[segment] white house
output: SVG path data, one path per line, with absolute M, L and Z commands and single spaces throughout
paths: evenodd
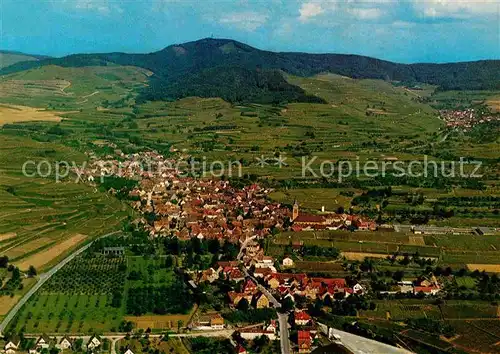
M 294 261 L 289 257 L 285 257 L 282 262 L 282 265 L 285 267 L 293 267 L 294 265 Z
M 88 350 L 92 350 L 97 348 L 101 345 L 101 341 L 95 336 L 92 336 L 87 344 L 87 348 Z
M 48 336 L 44 335 L 43 335 L 39 337 L 36 342 L 35 347 L 38 351 L 41 351 L 43 349 L 48 349 L 50 345 L 50 339 Z
M 72 348 L 72 344 L 71 340 L 67 337 L 66 336 L 62 338 L 58 345 L 58 346 L 61 350 L 65 350 L 70 349 Z
M 358 283 L 356 283 L 352 288 L 352 289 L 355 295 L 356 294 L 362 294 L 364 292 L 364 288 Z
M 270 340 L 276 340 L 276 335 L 275 333 L 271 331 L 267 331 L 260 329 L 245 329 L 240 332 L 241 337 L 244 339 L 248 340 L 252 340 L 259 337 L 263 335 L 267 336 Z
M 132 350 L 131 349 L 127 349 L 124 354 L 134 354 Z
M 271 322 L 266 326 L 265 324 L 264 329 L 267 332 L 271 332 L 276 333 L 277 329 L 276 320 L 271 320 Z
M 20 340 L 18 337 L 14 337 L 7 341 L 4 347 L 4 352 L 7 354 L 15 354 L 18 349 L 20 344 Z

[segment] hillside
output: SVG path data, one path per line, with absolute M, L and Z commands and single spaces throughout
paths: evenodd
M 0 69 L 2 69 L 19 62 L 36 61 L 49 58 L 45 56 L 34 55 L 11 51 L 4 51 L 0 50 Z
M 312 97 L 307 97 L 299 88 L 284 84 L 281 72 L 304 77 L 311 76 L 324 72 L 328 72 L 355 78 L 379 79 L 409 83 L 426 83 L 438 86 L 441 90 L 462 89 L 500 89 L 500 61 L 484 61 L 442 64 L 402 64 L 356 55 L 292 53 L 278 53 L 260 50 L 236 41 L 225 39 L 204 39 L 198 41 L 177 45 L 173 45 L 156 52 L 145 54 L 110 53 L 94 54 L 78 54 L 56 59 L 52 58 L 34 62 L 21 62 L 0 70 L 1 75 L 30 69 L 47 65 L 56 65 L 65 67 L 106 66 L 112 63 L 140 67 L 152 71 L 151 85 L 142 92 L 142 100 L 176 98 L 197 95 L 205 97 L 213 97 L 214 93 L 229 101 L 253 100 L 257 102 L 288 101 L 310 101 Z

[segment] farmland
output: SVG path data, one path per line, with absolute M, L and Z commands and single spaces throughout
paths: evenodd
M 0 176 L 0 200 L 2 207 L 0 214 L 0 227 L 2 231 L 9 233 L 9 237 L 3 236 L 0 242 L 0 252 L 8 256 L 11 261 L 26 270 L 29 262 L 35 263 L 39 268 L 46 268 L 83 242 L 116 229 L 127 214 L 125 205 L 94 189 L 81 183 L 68 182 L 56 183 L 53 176 L 47 178 L 27 177 L 21 172 L 23 163 L 27 160 L 47 159 L 55 167 L 55 161 L 66 159 L 80 163 L 83 159 L 83 155 L 70 149 L 54 144 L 46 144 L 19 137 L 3 136 L 0 151 L 0 166 L 2 172 Z M 43 251 L 43 257 L 36 256 Z
M 0 122 L 0 126 L 9 123 L 17 122 L 34 121 L 45 121 L 60 122 L 62 118 L 57 116 L 57 112 L 49 111 L 42 110 L 29 107 L 22 106 L 6 105 L 0 105 L 0 113 L 1 117 Z
M 273 201 L 291 205 L 297 199 L 303 211 L 318 212 L 322 207 L 331 212 L 343 209 L 384 223 L 464 226 L 498 226 L 499 192 L 497 171 L 498 141 L 480 142 L 471 135 L 447 131 L 436 110 L 455 98 L 454 93 L 434 93 L 432 87 L 414 91 L 380 80 L 357 80 L 335 75 L 320 75 L 310 78 L 288 76 L 288 80 L 328 103 L 232 104 L 217 98 L 190 97 L 172 101 L 136 102 L 136 98 L 151 73 L 136 67 L 109 66 L 69 68 L 48 66 L 0 78 L 0 97 L 2 116 L 0 159 L 0 251 L 24 271 L 33 264 L 40 272 L 46 270 L 81 244 L 108 232 L 122 229 L 124 219 L 134 214 L 127 205 L 92 185 L 25 176 L 20 172 L 24 161 L 47 159 L 52 167 L 62 160 L 82 164 L 90 154 L 116 156 L 119 149 L 126 154 L 152 149 L 166 155 L 183 156 L 242 162 L 245 178 L 242 183 L 257 182 L 272 190 L 269 196 Z M 89 253 L 75 259 L 51 279 L 22 310 L 11 327 L 31 333 L 82 333 L 119 331 L 124 320 L 133 322 L 138 329 L 176 330 L 180 323 L 186 324 L 197 309 L 186 286 L 166 263 L 164 255 L 144 256 L 127 249 L 124 255 L 112 258 Z M 293 244 L 320 248 L 322 252 L 294 253 L 295 271 L 338 277 L 357 276 L 362 266 L 370 266 L 370 277 L 394 282 L 396 273 L 414 280 L 430 267 L 498 271 L 500 236 L 480 236 L 476 234 L 440 235 L 382 231 L 368 232 L 327 231 L 282 233 L 267 240 L 267 253 L 279 258 L 290 253 Z M 376 308 L 359 311 L 359 319 L 391 323 L 423 318 L 456 325 L 459 336 L 451 342 L 460 346 L 471 340 L 461 326 L 466 323 L 485 336 L 484 345 L 491 349 L 496 329 L 497 305 L 482 298 L 470 300 L 466 297 L 479 289 L 480 278 L 472 273 L 463 277 L 441 278 L 452 291 L 465 293 L 440 303 L 432 299 L 370 299 Z M 303 158 L 318 158 L 311 166 L 316 170 L 323 161 L 422 161 L 426 155 L 438 161 L 453 161 L 464 155 L 484 162 L 484 177 L 480 180 L 463 179 L 370 177 L 364 172 L 340 182 L 334 178 L 315 178 L 302 175 Z M 11 307 L 23 291 L 16 288 L 11 297 L 0 297 L 1 307 Z M 410 338 L 424 337 L 421 331 L 410 329 L 404 335 Z M 179 343 L 166 343 L 165 349 L 183 352 Z M 284 166 L 276 166 L 271 159 L 281 155 L 286 158 Z M 426 335 L 424 339 L 440 345 L 450 345 L 445 341 Z M 199 263 L 208 266 L 213 256 L 204 255 Z M 267 159 L 262 167 L 257 164 L 256 156 Z M 11 106 L 21 104 L 39 108 Z
M 154 298 L 145 293 L 142 289 L 170 289 L 170 294 L 180 294 L 181 292 L 174 289 L 176 284 L 172 270 L 165 269 L 163 260 L 131 256 L 107 257 L 97 254 L 94 249 L 76 258 L 49 280 L 36 295 L 25 306 L 11 325 L 18 330 L 22 329 L 29 333 L 81 333 L 117 331 L 124 320 L 134 322 L 139 329 L 147 321 L 148 327 L 159 329 L 176 328 L 179 320 L 188 321 L 190 317 L 189 311 L 176 315 L 178 307 L 173 307 L 172 302 L 168 302 L 166 309 L 171 310 L 171 316 L 162 311 L 163 319 L 154 315 L 153 311 L 158 312 L 161 305 L 159 299 L 150 310 L 139 314 L 147 316 L 131 317 L 136 308 L 134 297 L 139 291 L 146 306 Z M 189 294 L 180 298 L 185 305 Z M 172 298 L 166 294 L 161 301 Z
M 276 255 L 281 255 L 285 252 L 284 245 L 297 242 L 307 246 L 334 247 L 345 253 L 348 258 L 354 259 L 356 255 L 368 257 L 383 258 L 397 254 L 401 255 L 418 253 L 420 256 L 437 260 L 443 264 L 458 267 L 465 267 L 466 264 L 479 262 L 490 264 L 493 268 L 498 262 L 499 248 L 500 236 L 479 236 L 471 234 L 453 235 L 424 235 L 420 236 L 424 241 L 426 245 L 414 245 L 412 241 L 413 234 L 402 232 L 386 232 L 382 231 L 368 232 L 328 231 L 305 231 L 297 232 L 283 233 L 273 238 L 268 244 L 268 253 Z

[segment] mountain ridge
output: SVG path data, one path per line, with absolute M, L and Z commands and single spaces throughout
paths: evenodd
M 293 85 L 287 84 L 281 72 L 293 75 L 306 77 L 325 72 L 329 72 L 357 79 L 379 79 L 389 81 L 400 81 L 406 83 L 423 83 L 435 85 L 444 90 L 461 90 L 500 89 L 500 60 L 484 60 L 468 62 L 402 64 L 370 57 L 351 54 L 342 54 L 286 52 L 265 51 L 231 39 L 204 38 L 200 40 L 170 45 L 158 51 L 144 54 L 129 54 L 120 52 L 88 54 L 74 54 L 59 58 L 51 58 L 34 61 L 16 63 L 0 70 L 0 75 L 31 69 L 47 65 L 56 65 L 69 67 L 96 66 L 112 64 L 137 66 L 151 71 L 155 74 L 150 79 L 150 86 L 140 94 L 142 100 L 159 99 L 175 99 L 189 95 L 212 96 L 216 92 L 221 97 L 230 101 L 239 101 L 248 91 L 250 97 L 269 97 L 263 102 L 298 101 L 311 101 L 313 97 L 306 97 L 305 93 Z M 228 81 L 222 83 L 219 77 L 225 77 Z M 222 89 L 216 85 L 228 86 Z

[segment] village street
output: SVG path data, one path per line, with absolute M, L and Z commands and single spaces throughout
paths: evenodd
M 288 313 L 282 313 L 278 312 L 279 327 L 280 333 L 280 338 L 281 354 L 287 354 L 291 353 L 290 348 L 290 343 L 288 325 Z M 243 270 L 246 277 L 250 278 L 256 284 L 258 288 L 268 299 L 274 306 L 278 311 L 282 306 L 280 302 L 262 285 L 253 276 L 249 274 L 248 270 L 243 265 Z M 256 238 L 252 237 L 245 240 L 242 245 L 238 257 L 240 261 L 243 254 L 243 251 L 247 245 L 249 241 L 250 241 Z

